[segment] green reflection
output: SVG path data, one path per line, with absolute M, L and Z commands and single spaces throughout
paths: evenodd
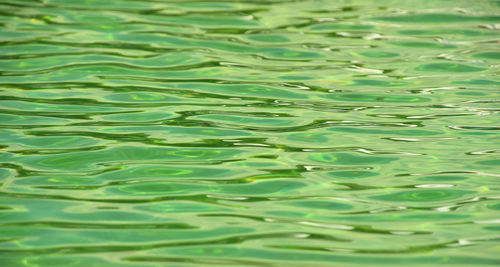
M 500 161 L 498 155 L 498 77 L 500 4 L 489 0 L 468 1 L 462 0 L 379 1 L 367 0 L 331 1 L 254 0 L 250 1 L 66 0 L 26 1 L 0 0 L 0 258 L 0 266 L 297 266 L 497 266 L 498 204 L 497 190 Z

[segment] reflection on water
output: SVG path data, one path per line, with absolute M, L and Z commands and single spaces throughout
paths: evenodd
M 0 128 L 0 226 L 1 266 L 333 266 L 439 265 L 474 266 L 498 264 L 498 183 L 500 162 L 495 144 L 499 144 L 499 53 L 500 3 L 493 0 L 467 0 L 385 1 L 366 0 L 322 1 L 255 0 L 243 1 L 133 1 L 4 0 L 0 4 Z

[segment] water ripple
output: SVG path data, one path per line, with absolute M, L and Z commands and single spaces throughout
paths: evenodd
M 10 0 L 0 3 L 0 219 L 2 266 L 67 266 L 68 261 L 77 266 L 156 266 L 165 264 L 179 266 L 330 266 L 334 263 L 353 266 L 419 265 L 496 266 L 499 223 L 498 166 L 498 88 L 500 7 L 496 1 L 480 0 L 471 5 L 466 1 L 294 1 L 290 0 L 206 1 L 116 0 L 112 1 Z

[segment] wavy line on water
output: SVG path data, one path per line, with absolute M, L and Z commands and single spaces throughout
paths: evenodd
M 219 266 L 222 265 L 245 266 L 255 266 L 274 267 L 278 267 L 282 266 L 282 263 L 273 263 L 265 261 L 259 260 L 242 259 L 216 258 L 208 258 L 172 256 L 157 256 L 149 255 L 147 256 L 133 256 L 122 258 L 122 261 L 128 262 L 145 263 L 151 262 L 166 263 L 192 263 L 200 265 L 215 265 Z M 301 266 L 300 264 L 288 263 L 287 262 L 287 266 Z
M 386 151 L 374 150 L 364 147 L 341 146 L 329 147 L 300 147 L 283 144 L 267 142 L 267 138 L 251 137 L 240 137 L 235 140 L 219 139 L 203 139 L 199 142 L 173 143 L 166 142 L 161 139 L 148 137 L 149 135 L 142 133 L 138 133 L 120 134 L 85 131 L 27 131 L 25 135 L 42 136 L 81 136 L 92 137 L 104 140 L 119 140 L 125 142 L 137 142 L 149 145 L 157 146 L 176 147 L 198 147 L 202 148 L 245 147 L 254 147 L 256 146 L 271 149 L 278 149 L 287 152 L 354 152 L 367 154 L 400 155 L 409 155 L 405 152 L 395 151 Z M 414 152 L 413 156 L 426 154 L 415 154 Z M 138 124 L 140 127 L 142 124 Z
M 271 197 L 261 196 L 236 196 L 216 194 L 197 194 L 170 196 L 145 197 L 123 198 L 81 198 L 70 195 L 43 194 L 23 193 L 16 192 L 0 191 L 0 196 L 11 197 L 9 198 L 32 199 L 45 199 L 60 200 L 80 202 L 109 203 L 120 203 L 124 204 L 127 203 L 131 204 L 152 203 L 168 201 L 181 200 L 213 204 L 214 205 L 219 205 L 228 207 L 232 207 L 232 205 L 219 202 L 219 200 L 226 201 L 232 201 L 248 203 L 267 201 L 284 200 L 298 200 L 316 198 L 327 198 L 332 196 L 314 195 L 292 196 L 278 196 L 276 195 Z
M 370 234 L 397 235 L 395 231 L 376 228 L 370 225 L 356 224 L 331 224 L 331 222 L 313 221 L 303 221 L 299 219 L 292 219 L 284 218 L 273 216 L 266 216 L 246 215 L 240 214 L 218 213 L 209 213 L 205 214 L 200 214 L 199 217 L 217 217 L 240 218 L 247 219 L 259 222 L 272 223 L 281 223 L 294 224 L 298 226 L 303 226 L 315 228 L 321 228 L 332 229 L 340 231 L 352 231 L 357 233 Z M 408 235 L 429 235 L 433 233 L 429 231 L 398 230 L 397 232 L 404 233 Z
M 141 65 L 133 65 L 124 63 L 108 62 L 86 63 L 75 63 L 59 66 L 44 69 L 29 71 L 0 71 L 0 76 L 20 76 L 31 75 L 46 74 L 57 71 L 64 70 L 70 70 L 73 68 L 100 66 L 99 67 L 105 66 L 109 66 L 118 67 L 126 69 L 135 70 L 140 69 L 141 71 L 145 70 L 150 71 L 174 71 L 191 70 L 195 70 L 201 68 L 208 68 L 213 67 L 220 66 L 221 62 L 213 61 L 206 61 L 208 62 L 197 63 L 189 65 L 185 65 L 168 67 L 148 67 Z
M 276 233 L 255 234 L 247 235 L 238 235 L 234 236 L 210 239 L 211 240 L 189 241 L 167 242 L 148 244 L 141 244 L 141 246 L 133 245 L 117 245 L 95 246 L 76 246 L 54 247 L 27 249 L 0 249 L 0 254 L 19 255 L 38 255 L 42 254 L 46 255 L 55 254 L 68 254 L 97 253 L 114 252 L 137 251 L 171 247 L 199 246 L 201 245 L 242 244 L 247 241 L 274 238 L 287 238 L 304 239 L 301 235 L 307 235 L 305 239 L 316 240 L 320 240 L 340 242 L 349 242 L 350 240 L 338 238 L 331 235 L 320 234 L 307 232 L 278 232 Z
M 317 247 L 309 246 L 275 245 L 267 245 L 266 247 L 272 248 L 276 248 L 290 250 L 296 250 L 315 251 L 335 253 L 342 252 L 342 251 L 355 254 L 413 254 L 430 253 L 437 250 L 447 249 L 451 249 L 459 246 L 462 247 L 473 246 L 473 244 L 464 244 L 464 242 L 460 240 L 455 240 L 451 241 L 434 244 L 418 246 L 410 246 L 405 249 L 399 249 L 385 250 L 349 248 L 339 247 Z
M 156 57 L 161 54 L 139 55 L 128 55 L 121 53 L 109 51 L 95 51 L 89 50 L 91 51 L 75 52 L 68 52 L 46 53 L 33 53 L 27 54 L 21 53 L 23 54 L 8 53 L 0 56 L 0 62 L 10 60 L 23 60 L 45 58 L 50 58 L 56 56 L 56 57 L 63 56 L 86 56 L 90 55 L 97 56 L 109 56 L 121 58 L 132 59 L 148 59 Z
M 115 223 L 104 223 L 106 222 L 98 223 L 75 222 L 61 221 L 27 221 L 25 222 L 20 222 L 0 223 L 0 227 L 19 227 L 42 228 L 72 229 L 99 229 L 114 230 L 131 229 L 135 230 L 142 229 L 172 229 L 179 230 L 198 229 L 198 227 L 183 223 Z

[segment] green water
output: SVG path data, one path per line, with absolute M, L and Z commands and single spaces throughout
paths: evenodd
M 302 1 L 280 0 L 212 1 L 51 0 L 1 0 L 0 5 L 0 266 L 442 266 L 493 266 L 500 263 L 499 139 L 500 81 L 500 0 L 418 0 L 406 1 L 348 0 Z

